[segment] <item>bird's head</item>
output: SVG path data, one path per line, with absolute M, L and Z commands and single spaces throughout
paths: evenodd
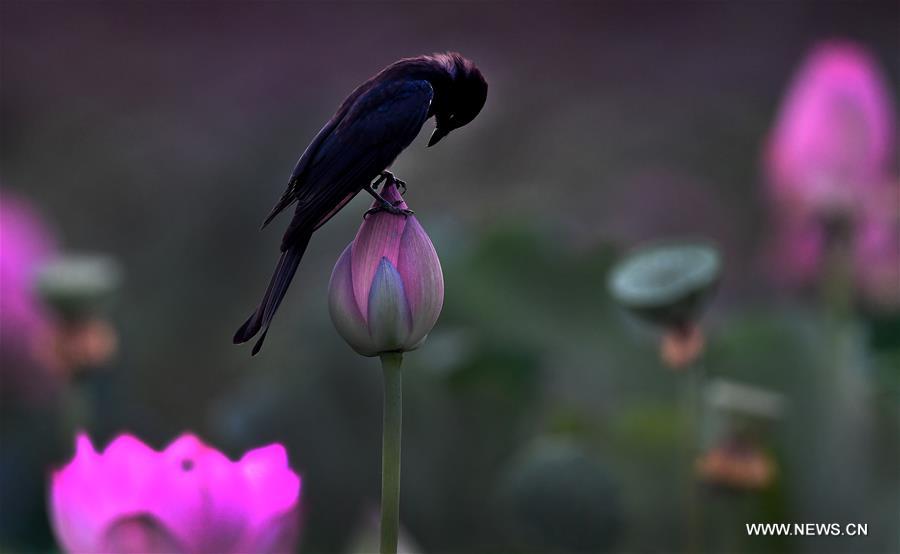
M 452 131 L 469 123 L 479 114 L 486 100 L 488 86 L 483 76 L 474 63 L 457 53 L 437 54 L 433 57 L 446 69 L 450 79 L 444 93 L 444 97 L 435 111 L 436 127 L 427 145 L 431 147 Z

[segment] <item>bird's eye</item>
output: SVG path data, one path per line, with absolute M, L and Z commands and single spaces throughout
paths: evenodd
M 456 119 L 456 115 L 455 113 L 451 113 L 448 117 L 448 121 L 451 122 L 452 122 Z

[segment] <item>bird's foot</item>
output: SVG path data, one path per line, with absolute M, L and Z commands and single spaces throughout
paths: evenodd
M 373 184 L 373 188 L 377 188 L 383 182 L 387 185 L 394 183 L 397 186 L 400 192 L 401 196 L 405 194 L 407 190 L 406 182 L 395 177 L 393 173 L 387 170 L 383 170 L 379 175 L 379 176 Z
M 366 219 L 372 214 L 384 211 L 394 215 L 401 215 L 405 217 L 412 215 L 416 212 L 408 209 L 402 209 L 398 207 L 404 202 L 401 200 L 392 203 L 384 200 L 381 205 L 372 208 L 366 211 L 363 218 Z

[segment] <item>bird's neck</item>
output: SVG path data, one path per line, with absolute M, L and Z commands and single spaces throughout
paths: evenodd
M 453 76 L 445 67 L 435 63 L 421 62 L 415 62 L 409 64 L 398 77 L 408 79 L 419 79 L 428 81 L 436 88 L 443 88 L 451 83 Z
M 442 102 L 449 94 L 449 89 L 453 80 L 452 70 L 444 64 L 429 56 L 401 60 L 386 68 L 382 73 L 383 78 L 387 79 L 408 80 L 424 80 L 430 83 L 434 91 L 434 97 L 431 110 L 432 114 L 440 106 Z

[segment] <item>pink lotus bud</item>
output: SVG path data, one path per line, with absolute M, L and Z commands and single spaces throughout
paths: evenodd
M 409 351 L 418 347 L 433 327 L 442 309 L 444 288 L 441 265 L 431 240 L 414 216 L 396 215 L 383 211 L 372 214 L 364 221 L 352 243 L 344 250 L 333 271 L 329 287 L 329 306 L 332 319 L 338 331 L 355 351 L 365 356 L 374 356 L 384 352 Z M 395 185 L 385 185 L 382 195 L 389 202 L 403 201 Z M 405 209 L 405 201 L 398 206 Z
M 68 552 L 113 552 L 126 553 L 151 552 L 196 553 L 279 552 L 292 551 L 298 529 L 297 512 L 300 493 L 300 478 L 289 468 L 284 447 L 275 444 L 247 452 L 238 462 L 233 462 L 192 435 L 184 435 L 162 452 L 156 452 L 132 436 L 123 435 L 114 440 L 103 453 L 98 453 L 86 435 L 77 437 L 75 457 L 67 466 L 51 475 L 51 518 L 60 545 Z
M 849 215 L 858 208 L 861 194 L 880 184 L 884 170 L 892 155 L 894 138 L 893 112 L 883 78 L 874 61 L 864 49 L 848 42 L 832 41 L 823 44 L 814 49 L 796 76 L 782 105 L 768 145 L 767 169 L 772 196 L 782 211 L 820 216 Z

